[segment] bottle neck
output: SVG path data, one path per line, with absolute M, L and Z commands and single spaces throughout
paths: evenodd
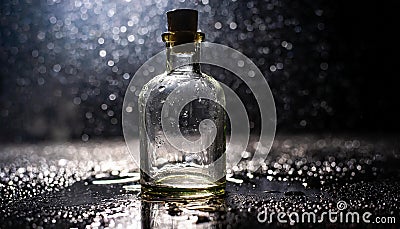
M 166 51 L 167 61 L 166 65 L 167 73 L 180 72 L 193 72 L 200 73 L 200 66 L 199 62 L 200 58 L 200 42 L 188 43 L 179 45 L 175 45 L 172 43 L 166 42 L 167 47 Z

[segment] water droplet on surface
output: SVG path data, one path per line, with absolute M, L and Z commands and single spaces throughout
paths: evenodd
M 83 139 L 81 140 L 85 142 L 89 140 L 89 136 L 87 134 L 83 134 L 81 138 Z
M 116 95 L 114 94 L 110 94 L 109 97 L 110 100 L 112 101 L 116 99 Z

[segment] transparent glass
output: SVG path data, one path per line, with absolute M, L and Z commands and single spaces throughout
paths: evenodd
M 184 48 L 167 45 L 167 66 L 166 72 L 153 78 L 143 88 L 139 96 L 139 109 L 140 115 L 139 120 L 141 181 L 143 193 L 147 195 L 165 197 L 201 197 L 224 194 L 225 186 L 225 176 L 220 175 L 225 173 L 225 149 L 226 145 L 225 126 L 225 112 L 223 106 L 226 102 L 222 87 L 214 78 L 201 72 L 199 63 L 191 64 L 199 59 L 199 43 L 187 44 Z M 170 139 L 182 137 L 189 141 L 194 141 L 214 136 L 206 130 L 208 122 L 201 122 L 207 119 L 213 122 L 215 138 L 211 140 L 208 147 L 199 151 L 197 147 L 192 150 L 182 149 L 171 143 Z M 175 120 L 172 111 L 162 110 L 165 103 L 173 103 L 190 98 L 194 98 L 179 111 L 179 120 Z M 173 136 L 168 139 L 162 124 L 162 116 L 172 126 L 176 125 L 181 135 Z M 167 97 L 174 91 L 178 96 L 170 102 Z M 209 166 L 220 158 L 218 166 Z M 206 94 L 210 99 L 201 98 Z M 215 177 L 222 177 L 216 181 Z

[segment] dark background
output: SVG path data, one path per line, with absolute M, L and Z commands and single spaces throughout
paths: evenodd
M 252 59 L 265 75 L 274 94 L 278 120 L 277 132 L 356 132 L 377 134 L 398 132 L 400 128 L 397 75 L 398 41 L 394 35 L 397 31 L 396 10 L 394 1 L 298 1 L 280 0 L 258 1 L 152 1 L 62 1 L 58 0 L 38 1 L 0 1 L 0 141 L 5 143 L 16 142 L 32 142 L 41 140 L 58 141 L 78 139 L 85 141 L 103 138 L 122 137 L 121 110 L 124 94 L 131 78 L 140 65 L 164 48 L 160 35 L 166 31 L 166 11 L 176 8 L 193 8 L 199 11 L 199 27 L 206 35 L 206 41 L 224 44 L 239 50 Z M 210 73 L 233 88 L 244 101 L 256 132 L 260 125 L 257 106 L 243 83 L 232 77 L 222 77 L 223 71 L 217 69 Z M 99 56 L 100 50 L 106 50 L 106 57 Z

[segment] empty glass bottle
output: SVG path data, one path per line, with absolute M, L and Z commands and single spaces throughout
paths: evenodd
M 161 36 L 166 43 L 166 53 L 167 57 L 166 72 L 153 78 L 143 87 L 139 97 L 139 122 L 141 165 L 141 182 L 143 195 L 176 198 L 184 198 L 203 197 L 224 194 L 225 184 L 225 112 L 223 106 L 225 102 L 225 97 L 221 85 L 212 77 L 201 72 L 199 63 L 194 63 L 199 60 L 200 52 L 200 43 L 204 38 L 204 34 L 197 31 L 197 10 L 181 9 L 167 12 L 168 24 L 168 31 Z

